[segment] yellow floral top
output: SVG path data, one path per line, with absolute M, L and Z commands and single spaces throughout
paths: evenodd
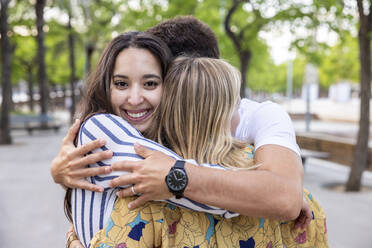
M 294 230 L 294 221 L 285 222 L 276 220 L 244 216 L 240 216 L 229 219 L 225 219 L 220 216 L 185 209 L 161 202 L 149 202 L 134 210 L 129 210 L 127 206 L 134 198 L 118 198 L 116 202 L 110 218 L 104 229 L 100 230 L 91 240 L 90 247 L 108 248 L 157 247 L 197 248 L 208 247 L 215 247 L 270 248 L 275 247 L 298 248 L 319 248 L 328 247 L 328 240 L 325 215 L 320 205 L 306 189 L 304 195 L 309 204 L 313 214 L 313 219 L 305 230 L 298 229 Z M 253 148 L 249 154 L 253 155 Z

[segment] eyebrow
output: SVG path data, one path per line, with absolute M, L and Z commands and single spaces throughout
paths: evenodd
M 143 78 L 147 78 L 145 79 L 152 78 L 156 78 L 161 79 L 161 77 L 155 74 L 147 74 L 143 75 Z M 113 78 L 121 78 L 128 79 L 129 77 L 125 75 L 120 74 L 117 74 L 113 75 Z

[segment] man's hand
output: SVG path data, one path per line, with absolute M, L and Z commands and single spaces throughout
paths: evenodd
M 78 132 L 80 124 L 80 120 L 76 120 L 72 127 L 69 130 L 67 134 L 64 138 L 58 156 L 53 159 L 51 166 L 51 174 L 55 182 L 63 186 L 73 188 L 79 188 L 99 192 L 103 192 L 103 187 L 95 185 L 86 181 L 85 177 L 87 177 L 110 173 L 112 169 L 108 166 L 90 168 L 86 168 L 87 165 L 95 163 L 102 160 L 108 159 L 112 157 L 112 151 L 104 151 L 84 156 L 87 153 L 104 145 L 106 141 L 100 140 L 96 140 L 77 148 L 75 147 L 73 142 Z
M 301 228 L 302 230 L 306 228 L 310 223 L 312 219 L 312 211 L 306 199 L 303 196 L 303 204 L 301 209 L 300 214 L 295 220 L 294 230 L 295 229 Z
M 172 197 L 165 182 L 165 178 L 171 168 L 174 164 L 175 160 L 161 152 L 157 151 L 153 151 L 145 147 L 135 143 L 134 148 L 137 154 L 144 158 L 144 160 L 138 161 L 125 161 L 113 163 L 112 168 L 115 171 L 126 171 L 131 173 L 123 175 L 114 179 L 110 182 L 110 187 L 115 187 L 127 185 L 133 185 L 133 189 L 135 193 L 140 195 L 137 199 L 129 203 L 128 207 L 132 209 L 136 208 L 151 200 L 164 200 Z M 133 196 L 134 194 L 131 187 L 121 190 L 116 194 L 120 197 L 124 197 Z

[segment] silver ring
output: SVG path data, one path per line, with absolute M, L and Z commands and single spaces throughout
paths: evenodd
M 137 195 L 137 194 L 134 189 L 134 185 L 131 186 L 131 190 L 133 194 L 133 195 Z

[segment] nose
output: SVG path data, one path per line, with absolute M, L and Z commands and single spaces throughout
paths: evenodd
M 128 103 L 135 106 L 141 104 L 144 100 L 143 94 L 142 90 L 138 87 L 133 87 L 130 92 L 128 99 Z

